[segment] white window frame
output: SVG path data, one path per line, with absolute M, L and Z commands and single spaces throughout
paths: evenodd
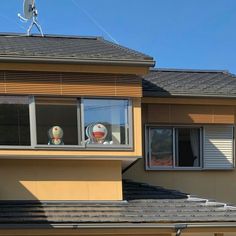
M 146 124 L 145 127 L 145 166 L 146 170 L 202 170 L 203 168 L 203 126 L 195 125 L 168 125 Z M 200 130 L 200 163 L 199 167 L 186 167 L 176 166 L 176 157 L 177 159 L 176 152 L 176 129 L 178 129 L 179 128 L 199 128 Z M 150 151 L 150 132 L 149 132 L 151 128 L 161 128 L 172 129 L 172 140 L 173 160 L 172 158 L 173 165 L 169 167 L 165 166 L 164 167 L 160 166 L 152 166 L 150 165 L 151 161 Z

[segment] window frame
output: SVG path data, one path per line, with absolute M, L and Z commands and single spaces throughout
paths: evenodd
M 37 142 L 37 123 L 36 110 L 36 106 L 35 97 L 37 97 L 38 96 L 34 96 L 32 102 L 33 103 L 32 106 L 32 113 L 33 125 L 32 123 L 33 131 L 32 136 L 34 136 L 33 139 L 34 142 L 32 146 L 33 146 L 34 149 L 38 149 L 57 150 L 68 150 L 66 149 L 72 150 L 77 149 L 77 150 L 82 149 L 86 148 L 85 147 L 82 137 L 82 133 L 79 133 L 82 128 L 81 109 L 81 98 L 79 97 L 74 98 L 77 100 L 77 127 L 78 141 L 78 145 L 57 145 L 39 144 Z M 53 99 L 57 97 L 52 97 L 46 96 L 45 98 L 49 99 L 51 98 Z
M 23 95 L 24 96 L 12 95 L 1 95 L 0 98 L 0 104 L 8 104 L 6 103 L 1 103 L 1 101 L 6 99 L 6 98 L 10 99 L 11 98 L 18 98 L 19 100 L 21 99 L 25 99 L 29 102 L 27 103 L 22 103 L 24 104 L 28 104 L 29 112 L 29 125 L 31 125 L 30 114 L 30 108 L 31 96 Z M 0 149 L 30 149 L 32 148 L 31 137 L 31 127 L 30 129 L 30 145 L 0 145 Z M 20 102 L 18 103 L 9 103 L 12 104 L 21 104 Z
M 12 95 L 3 95 L 4 99 L 9 97 L 13 97 L 24 98 L 28 100 L 29 112 L 30 139 L 30 146 L 20 146 L 0 145 L 0 149 L 4 150 L 5 149 L 17 149 L 22 150 L 20 149 L 29 150 L 79 150 L 88 151 L 93 150 L 100 151 L 105 150 L 110 151 L 108 150 L 116 151 L 114 150 L 121 151 L 132 151 L 134 147 L 133 146 L 133 128 L 134 124 L 133 119 L 133 104 L 132 99 L 128 98 L 118 97 L 120 98 L 108 97 L 85 97 L 87 96 L 74 97 L 77 101 L 77 113 L 78 145 L 47 145 L 37 144 L 37 133 L 36 110 L 36 105 L 35 98 L 42 97 L 37 95 L 33 96 L 29 95 L 16 96 Z M 106 100 L 110 99 L 117 100 L 128 100 L 128 119 L 129 131 L 128 138 L 129 144 L 125 145 L 95 145 L 97 144 L 87 145 L 85 144 L 84 119 L 84 106 L 83 99 L 102 99 Z M 57 96 L 43 96 L 48 99 L 53 98 L 59 97 Z M 0 98 L 1 101 L 1 95 Z
M 122 149 L 127 150 L 133 149 L 133 124 L 134 126 L 133 117 L 133 104 L 131 99 L 126 98 L 122 98 L 102 97 L 81 97 L 81 102 L 83 107 L 82 112 L 82 121 L 81 129 L 83 130 L 83 134 L 82 141 L 84 144 L 86 150 L 124 150 Z M 129 133 L 128 138 L 129 144 L 121 145 L 108 145 L 92 144 L 86 145 L 85 142 L 85 135 L 84 130 L 85 126 L 84 119 L 84 100 L 87 99 L 95 99 L 106 100 L 110 99 L 115 100 L 127 100 L 128 102 L 128 117 Z
M 204 126 L 198 125 L 170 125 L 162 124 L 164 125 L 156 124 L 145 124 L 145 152 L 144 150 L 145 156 L 145 166 L 146 170 L 195 170 L 200 170 L 204 169 L 203 162 L 203 140 Z M 200 130 L 200 145 L 199 149 L 200 155 L 200 166 L 198 167 L 186 167 L 176 166 L 177 155 L 176 154 L 176 129 L 178 129 L 179 128 L 199 128 Z M 150 143 L 150 129 L 153 128 L 161 128 L 172 129 L 172 149 L 173 157 L 172 161 L 173 165 L 169 167 L 165 166 L 164 167 L 158 166 L 151 166 L 151 157 L 150 152 L 151 154 Z

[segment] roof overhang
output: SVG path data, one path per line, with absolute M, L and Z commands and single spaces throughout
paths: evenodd
M 120 60 L 116 59 L 117 60 L 112 60 L 108 58 L 101 59 L 97 58 L 93 58 L 93 59 L 89 58 L 77 59 L 79 58 L 64 57 L 58 58 L 44 57 L 16 56 L 0 55 L 0 62 L 21 62 L 40 63 L 44 63 L 65 64 L 85 64 L 100 65 L 104 65 L 125 66 L 133 66 L 150 67 L 154 67 L 155 65 L 155 61 L 151 60 L 132 60 L 124 59 Z

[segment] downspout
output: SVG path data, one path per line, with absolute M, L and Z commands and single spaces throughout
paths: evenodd
M 178 224 L 180 225 L 175 225 L 176 232 L 176 236 L 181 236 L 182 230 L 187 228 L 187 224 Z

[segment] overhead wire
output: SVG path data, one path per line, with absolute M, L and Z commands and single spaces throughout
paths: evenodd
M 74 0 L 71 0 L 73 4 L 85 14 L 99 29 L 104 33 L 114 42 L 118 44 L 119 44 L 117 40 L 101 25 L 88 11 L 78 4 L 78 2 Z

